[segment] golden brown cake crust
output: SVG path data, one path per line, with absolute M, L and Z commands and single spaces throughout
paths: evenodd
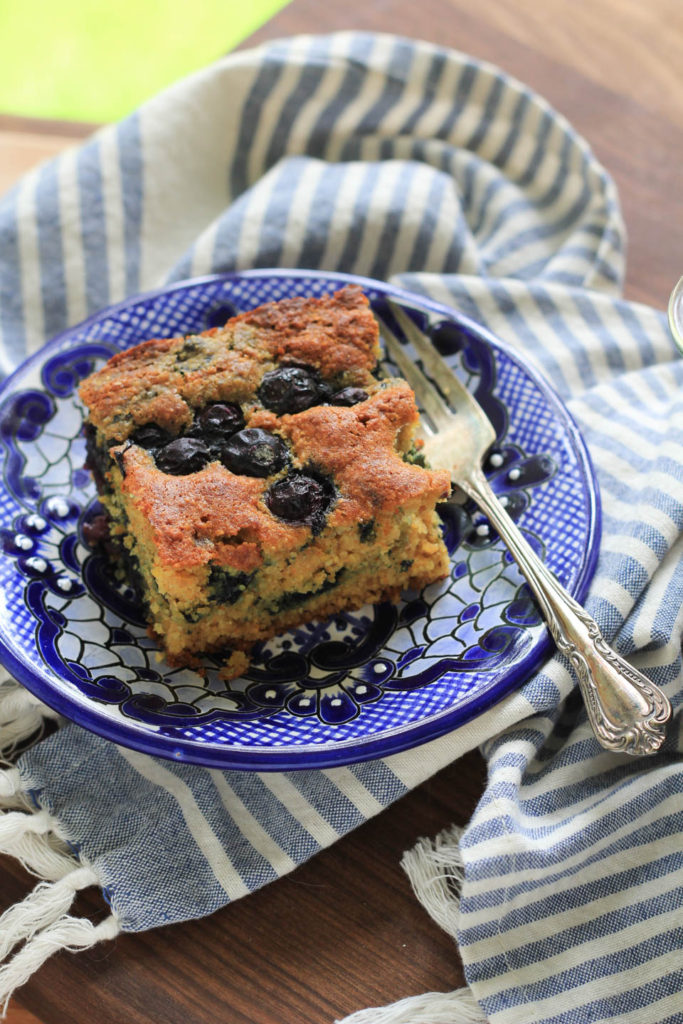
M 377 391 L 366 400 L 352 407 L 317 406 L 300 413 L 278 417 L 266 410 L 257 411 L 247 424 L 263 426 L 289 440 L 295 455 L 295 468 L 313 467 L 333 480 L 338 494 L 326 521 L 334 528 L 371 520 L 389 507 L 445 500 L 451 485 L 448 472 L 427 470 L 405 462 L 394 446 L 396 435 L 404 427 L 417 423 L 417 411 L 410 387 L 400 379 L 373 384 Z M 269 512 L 262 498 L 270 482 L 259 478 L 236 475 L 215 461 L 190 477 L 166 475 L 157 468 L 151 455 L 135 445 L 119 449 L 125 475 L 120 490 L 152 526 L 156 552 L 160 562 L 178 569 L 214 562 L 242 571 L 253 571 L 270 553 L 299 548 L 311 527 L 283 522 Z
M 80 395 L 90 411 L 86 429 L 89 461 L 111 520 L 111 546 L 117 546 L 124 564 L 140 577 L 152 632 L 161 640 L 173 664 L 196 664 L 204 651 L 245 648 L 294 625 L 377 600 L 398 598 L 402 587 L 418 589 L 447 575 L 449 563 L 434 507 L 450 493 L 449 473 L 423 468 L 411 444 L 419 416 L 411 389 L 401 378 L 377 379 L 373 373 L 380 353 L 377 324 L 362 289 L 352 286 L 322 298 L 295 298 L 265 305 L 200 334 L 148 341 L 118 355 L 81 384 Z M 228 675 L 243 670 L 244 657 L 226 665 Z
M 322 298 L 294 298 L 264 305 L 229 320 L 225 326 L 191 336 L 149 340 L 114 356 L 104 367 L 81 383 L 79 394 L 89 410 L 90 422 L 110 440 L 124 441 L 141 425 L 153 422 L 177 435 L 192 422 L 192 409 L 212 401 L 245 401 L 253 396 L 265 372 L 279 364 L 303 364 L 315 367 L 327 379 L 338 380 L 340 386 L 364 380 L 379 356 L 378 331 L 366 297 L 358 286 L 350 286 Z

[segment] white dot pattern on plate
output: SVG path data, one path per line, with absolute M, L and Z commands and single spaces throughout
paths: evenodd
M 6 606 L 0 622 L 0 638 L 22 662 L 41 694 L 87 710 L 91 727 L 123 741 L 149 743 L 152 752 L 211 759 L 218 764 L 268 763 L 269 756 L 289 753 L 295 765 L 343 762 L 408 746 L 416 728 L 424 738 L 452 726 L 523 676 L 530 653 L 542 652 L 546 630 L 532 614 L 522 579 L 499 542 L 489 540 L 486 522 L 473 529 L 483 546 L 461 544 L 454 552 L 451 578 L 393 606 L 371 608 L 294 630 L 262 647 L 250 678 L 224 683 L 211 661 L 204 682 L 193 671 L 170 668 L 158 655 L 129 593 L 108 583 L 106 567 L 77 539 L 79 517 L 87 515 L 95 490 L 83 473 L 84 443 L 80 433 L 82 412 L 73 392 L 79 378 L 114 352 L 148 338 L 202 331 L 210 320 L 290 295 L 323 295 L 346 283 L 340 277 L 259 273 L 186 285 L 109 310 L 87 328 L 75 328 L 20 372 L 3 400 L 0 416 L 24 394 L 40 404 L 48 394 L 52 412 L 37 428 L 41 444 L 16 436 L 12 443 L 16 461 L 2 464 L 4 486 L 0 491 L 0 523 L 8 555 L 0 567 Z M 523 466 L 527 455 L 544 454 L 555 467 L 552 476 L 522 490 L 525 503 L 520 525 L 544 552 L 548 564 L 565 584 L 573 587 L 585 567 L 591 527 L 591 486 L 561 410 L 503 349 L 487 347 L 496 375 L 494 392 L 509 414 L 509 423 L 487 468 L 508 478 L 506 500 L 517 493 L 499 453 L 512 444 Z M 289 676 L 269 667 L 272 658 L 286 653 L 301 669 Z M 472 387 L 478 376 L 458 356 L 448 357 Z M 339 666 L 327 651 L 331 643 L 348 652 Z M 367 290 L 372 301 L 383 296 L 382 289 Z M 63 382 L 73 375 L 71 391 Z

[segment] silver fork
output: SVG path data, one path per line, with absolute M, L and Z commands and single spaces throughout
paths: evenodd
M 607 645 L 596 622 L 566 591 L 539 558 L 489 486 L 481 465 L 496 436 L 486 414 L 410 317 L 398 305 L 390 303 L 391 312 L 425 368 L 447 398 L 448 405 L 434 385 L 408 356 L 402 344 L 386 322 L 377 317 L 388 354 L 412 389 L 436 431 L 425 440 L 424 453 L 431 467 L 449 470 L 453 482 L 478 505 L 510 551 L 537 600 L 557 648 L 570 660 L 577 676 L 594 733 L 604 748 L 633 755 L 656 753 L 665 738 L 665 725 L 671 715 L 671 706 L 664 693 Z

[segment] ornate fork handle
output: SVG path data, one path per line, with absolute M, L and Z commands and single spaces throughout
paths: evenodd
M 666 696 L 641 673 L 628 664 L 608 646 L 594 620 L 566 591 L 538 557 L 497 499 L 480 468 L 475 466 L 464 479 L 462 474 L 457 482 L 486 515 L 510 551 L 538 601 L 550 631 L 559 650 L 569 658 L 576 672 L 593 729 L 599 741 L 605 748 L 633 755 L 650 754 L 658 750 L 665 737 L 664 727 L 671 715 L 671 706 Z

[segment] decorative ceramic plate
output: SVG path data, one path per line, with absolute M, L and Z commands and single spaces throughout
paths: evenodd
M 378 282 L 339 274 L 259 270 L 183 282 L 111 307 L 55 338 L 8 379 L 0 393 L 0 528 L 4 553 L 1 565 L 0 658 L 15 677 L 44 702 L 82 726 L 116 742 L 151 754 L 215 767 L 268 770 L 334 766 L 391 754 L 438 736 L 474 718 L 521 684 L 549 651 L 549 637 L 517 567 L 474 505 L 453 501 L 442 508 L 443 530 L 452 561 L 451 577 L 395 604 L 380 604 L 294 629 L 258 646 L 248 676 L 228 683 L 219 678 L 219 663 L 208 658 L 204 675 L 167 665 L 149 636 L 134 591 L 117 582 L 106 559 L 85 544 L 83 525 L 100 510 L 90 476 L 83 468 L 85 449 L 77 383 L 115 353 L 145 339 L 201 331 L 267 301 L 298 295 L 323 295 L 351 282 L 362 286 L 374 307 L 384 314 L 387 297 L 404 305 L 478 399 L 495 425 L 497 438 L 485 471 L 527 537 L 568 590 L 581 600 L 594 568 L 599 536 L 598 496 L 591 466 L 577 427 L 554 393 L 500 341 L 457 312 Z

